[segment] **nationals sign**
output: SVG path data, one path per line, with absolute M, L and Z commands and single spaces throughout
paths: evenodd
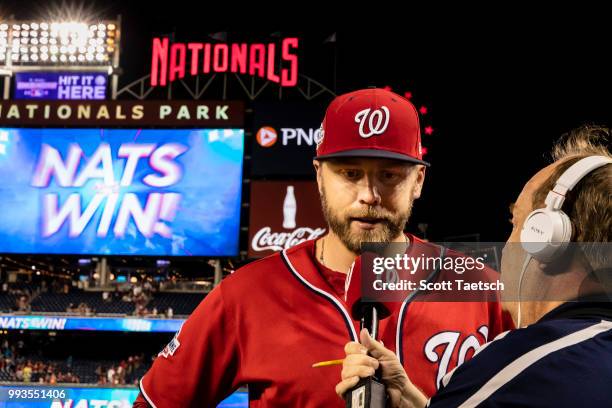
M 214 44 L 197 42 L 182 43 L 178 42 L 170 43 L 169 38 L 153 38 L 150 82 L 152 86 L 165 86 L 170 82 L 184 78 L 188 74 L 192 76 L 203 74 L 227 73 L 246 74 L 280 84 L 284 87 L 291 87 L 297 85 L 298 73 L 298 38 L 283 38 L 279 44 L 275 43 L 218 43 Z

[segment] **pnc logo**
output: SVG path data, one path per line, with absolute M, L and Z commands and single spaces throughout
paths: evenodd
M 259 129 L 256 135 L 256 139 L 260 146 L 265 147 L 270 147 L 274 145 L 278 139 L 278 135 L 275 129 L 268 126 L 266 126 Z
M 299 146 L 313 146 L 321 140 L 322 136 L 322 128 L 294 128 L 284 127 L 279 129 L 279 131 L 270 126 L 264 126 L 257 131 L 256 139 L 260 146 L 267 148 L 274 145 L 278 142 L 283 146 L 288 146 L 292 145 Z

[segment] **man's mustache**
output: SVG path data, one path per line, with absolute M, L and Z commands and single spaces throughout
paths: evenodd
M 392 217 L 389 213 L 385 211 L 372 208 L 368 208 L 370 209 L 366 209 L 359 211 L 355 211 L 348 213 L 345 217 L 347 220 L 353 218 L 370 218 L 379 219 L 383 222 L 390 222 Z

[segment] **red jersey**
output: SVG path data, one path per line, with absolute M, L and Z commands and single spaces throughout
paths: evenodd
M 313 241 L 308 241 L 245 266 L 226 278 L 202 301 L 167 347 L 161 352 L 140 382 L 141 394 L 134 406 L 147 406 L 146 402 L 157 408 L 200 407 L 213 407 L 239 387 L 248 385 L 250 407 L 344 407 L 344 403 L 335 393 L 335 386 L 340 380 L 341 366 L 312 368 L 312 363 L 344 357 L 344 345 L 350 341 L 358 341 L 359 322 L 350 317 L 346 304 L 318 269 Z M 431 397 L 442 376 L 469 357 L 478 347 L 510 327 L 510 320 L 504 317 L 498 302 L 417 302 L 407 299 L 390 317 L 380 322 L 380 337 L 386 346 L 397 353 L 413 383 Z M 411 235 L 412 242 L 424 243 Z

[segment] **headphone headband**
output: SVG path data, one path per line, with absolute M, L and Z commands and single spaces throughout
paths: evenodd
M 555 186 L 548 194 L 545 202 L 548 209 L 554 210 L 558 210 L 561 208 L 566 196 L 567 192 L 572 190 L 581 179 L 594 170 L 605 165 L 612 163 L 612 158 L 605 156 L 589 156 L 578 161 L 571 166 L 560 176 L 555 185 Z
M 523 247 L 528 254 L 543 262 L 548 262 L 563 253 L 571 239 L 572 231 L 571 219 L 561 210 L 567 192 L 573 189 L 579 181 L 596 168 L 612 163 L 612 158 L 604 156 L 590 156 L 580 160 L 568 168 L 559 178 L 554 187 L 548 194 L 545 202 L 547 207 L 534 210 L 527 216 L 522 228 L 520 239 Z

